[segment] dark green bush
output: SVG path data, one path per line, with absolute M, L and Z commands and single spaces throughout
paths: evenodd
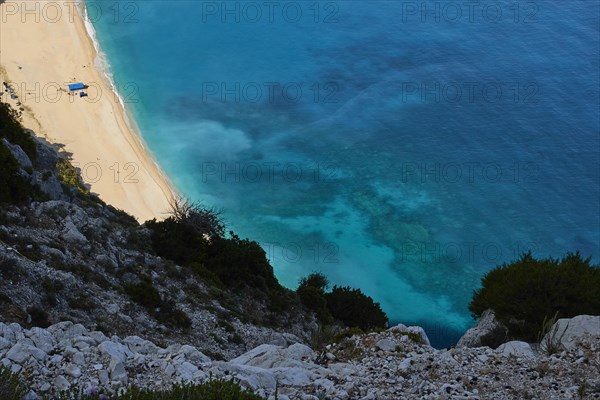
M 26 201 L 30 199 L 37 200 L 44 200 L 45 196 L 41 191 L 38 186 L 30 183 L 29 180 L 20 174 L 20 165 L 9 149 L 1 141 L 4 137 L 12 144 L 20 146 L 30 159 L 34 161 L 37 155 L 37 147 L 34 139 L 21 125 L 15 112 L 9 105 L 0 102 L 0 181 L 3 187 L 0 191 L 0 203 L 5 203 L 18 204 Z
M 274 274 L 273 269 L 266 258 L 266 254 L 259 244 L 253 241 L 246 239 L 242 240 L 232 232 L 230 232 L 230 238 L 222 238 L 218 237 L 211 240 L 207 249 L 207 255 L 204 264 L 208 269 L 216 274 L 220 279 L 224 283 L 231 286 L 246 285 L 256 288 L 262 289 L 277 288 L 279 284 Z
M 366 331 L 386 327 L 388 320 L 378 303 L 374 302 L 372 298 L 363 294 L 361 290 L 335 286 L 331 292 L 326 293 L 329 282 L 325 275 L 318 273 L 312 273 L 299 281 L 299 286 L 296 292 L 305 306 L 315 312 L 321 323 L 330 324 L 334 318 L 350 328 L 356 327 Z
M 188 315 L 183 311 L 181 309 L 177 308 L 175 302 L 171 300 L 166 300 L 161 303 L 158 311 L 155 316 L 158 320 L 171 326 L 178 327 L 186 329 L 191 327 L 192 322 Z
M 305 278 L 301 278 L 299 284 L 299 289 L 303 287 L 312 287 L 317 289 L 324 293 L 327 289 L 329 285 L 329 281 L 325 275 L 321 273 L 312 273 Z
M 366 295 L 359 289 L 353 289 L 349 287 L 342 287 L 334 286 L 331 292 L 325 294 L 328 308 L 332 316 L 341 321 L 348 327 L 357 327 L 365 331 L 386 327 L 388 323 L 388 319 L 378 303 L 374 302 L 372 298 Z
M 301 301 L 306 307 L 315 312 L 317 316 L 322 323 L 326 323 L 331 322 L 332 317 L 327 306 L 327 302 L 324 291 L 312 286 L 301 286 L 297 289 L 297 293 Z
M 19 173 L 20 169 L 19 164 L 10 151 L 4 144 L 0 142 L 0 181 L 4 187 L 0 191 L 0 203 L 4 203 L 19 204 L 31 198 L 42 198 L 38 187 L 33 185 L 24 177 Z
M 39 306 L 33 306 L 29 308 L 28 307 L 27 312 L 31 318 L 31 325 L 37 327 L 45 328 L 50 326 L 49 317 L 48 313 L 44 309 Z
M 156 254 L 184 266 L 189 267 L 203 277 L 218 283 L 216 278 L 222 283 L 230 287 L 248 286 L 261 289 L 266 292 L 270 289 L 276 288 L 280 286 L 267 259 L 266 254 L 258 243 L 246 239 L 242 240 L 231 231 L 229 237 L 213 236 L 209 238 L 195 227 L 182 220 L 170 216 L 166 220 L 158 222 L 154 219 L 145 223 L 151 230 L 152 245 Z
M 178 327 L 186 329 L 192 326 L 192 322 L 186 313 L 178 308 L 173 300 L 167 299 L 163 300 L 157 290 L 149 279 L 143 279 L 140 283 L 134 284 L 123 284 L 125 292 L 131 300 L 143 306 L 148 312 L 151 315 L 159 321 L 174 327 Z
M 173 216 L 158 222 L 154 219 L 146 222 L 147 227 L 151 229 L 151 238 L 152 246 L 157 255 L 173 261 L 178 264 L 186 266 L 193 262 L 197 262 L 201 264 L 206 257 L 206 249 L 208 242 L 205 237 L 196 233 L 192 227 L 184 223 L 177 221 Z
M 34 139 L 22 126 L 18 120 L 17 112 L 8 105 L 8 104 L 0 102 L 0 139 L 5 138 L 13 144 L 19 145 L 22 149 L 32 161 L 36 159 L 37 155 L 37 147 Z
M 141 282 L 136 284 L 127 284 L 123 285 L 125 292 L 129 297 L 133 301 L 150 310 L 153 310 L 161 305 L 161 298 L 159 293 L 156 288 L 153 287 L 151 282 L 145 280 Z
M 0 399 L 23 399 L 25 395 L 29 392 L 29 388 L 20 378 L 18 374 L 13 373 L 8 369 L 0 365 Z
M 497 317 L 509 330 L 509 338 L 532 342 L 535 341 L 545 318 L 549 318 L 558 312 L 558 318 L 568 318 L 583 314 L 600 315 L 600 268 L 596 265 L 590 265 L 590 258 L 584 260 L 579 253 L 568 253 L 563 259 L 534 259 L 529 251 L 513 263 L 502 265 L 488 272 L 482 279 L 482 287 L 475 292 L 469 308 L 474 317 L 479 317 L 487 309 L 493 309 Z

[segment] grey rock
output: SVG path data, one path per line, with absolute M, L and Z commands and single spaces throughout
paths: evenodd
M 510 341 L 499 346 L 496 350 L 496 352 L 504 356 L 510 356 L 530 358 L 535 358 L 535 354 L 529 344 L 525 342 L 519 341 Z
M 194 347 L 188 345 L 184 345 L 179 349 L 179 353 L 185 355 L 186 359 L 196 364 L 201 363 L 208 363 L 211 361 L 209 357 L 205 355 Z
M 391 339 L 386 338 L 380 340 L 375 344 L 377 348 L 378 348 L 384 351 L 396 351 L 398 344 L 397 342 Z
M 31 357 L 41 361 L 47 358 L 48 356 L 44 351 L 33 346 L 25 344 L 17 343 L 7 352 L 6 357 L 7 358 L 19 364 L 21 364 L 25 361 Z
M 102 353 L 121 363 L 125 363 L 127 358 L 133 355 L 133 354 L 128 347 L 120 343 L 116 343 L 111 341 L 103 341 L 98 347 L 101 353 Z
M 44 329 L 37 327 L 35 327 L 27 332 L 27 336 L 31 339 L 36 347 L 44 351 L 44 352 L 49 353 L 53 350 L 55 343 L 54 337 L 51 333 Z
M 476 325 L 468 330 L 459 340 L 456 347 L 467 347 L 471 348 L 488 346 L 487 347 L 495 348 L 506 342 L 508 339 L 508 329 L 498 321 L 495 316 L 493 310 L 485 310 L 480 319 Z
M 55 378 L 53 382 L 55 387 L 60 391 L 67 390 L 71 385 L 65 377 L 61 375 L 60 375 Z
M 11 342 L 10 342 L 6 339 L 2 337 L 0 337 L 0 351 L 5 350 L 3 349 L 8 349 L 13 346 L 12 345 Z
M 191 381 L 195 378 L 197 371 L 198 373 L 198 368 L 194 365 L 187 361 L 180 364 L 174 365 L 176 374 L 184 381 Z
M 77 366 L 73 364 L 70 364 L 65 368 L 65 372 L 69 375 L 75 378 L 77 378 L 81 376 L 82 374 L 81 369 Z
M 423 328 L 418 326 L 407 326 L 403 324 L 399 324 L 389 329 L 389 331 L 393 332 L 404 333 L 409 333 L 418 335 L 420 339 L 420 343 L 429 346 L 430 342 Z
M 75 244 L 83 244 L 88 242 L 87 238 L 82 234 L 72 222 L 67 222 L 61 236 L 64 240 L 70 243 Z
M 568 319 L 560 319 L 551 327 L 549 331 L 542 340 L 541 344 L 542 350 L 553 344 L 557 345 L 562 348 L 570 350 L 575 348 L 578 339 L 581 339 L 587 336 L 600 336 L 600 316 L 581 315 Z
M 29 168 L 27 169 L 34 167 L 31 161 L 27 155 L 19 145 L 14 145 L 4 138 L 2 138 L 2 143 L 7 147 L 14 157 L 19 163 L 22 168 Z
M 110 376 L 112 381 L 118 381 L 123 383 L 127 383 L 128 374 L 127 373 L 124 362 L 119 362 L 116 358 L 112 358 L 110 362 L 109 367 Z

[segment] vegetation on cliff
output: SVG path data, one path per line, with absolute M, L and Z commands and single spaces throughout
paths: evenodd
M 562 259 L 546 258 L 536 260 L 529 251 L 512 263 L 504 264 L 488 272 L 482 279 L 482 287 L 475 292 L 469 308 L 474 317 L 480 317 L 485 310 L 493 309 L 499 321 L 507 327 L 511 338 L 530 342 L 536 341 L 545 320 L 556 315 L 560 318 L 570 318 L 581 314 L 600 315 L 600 267 L 590 264 L 591 258 L 584 259 L 579 253 L 567 253 Z

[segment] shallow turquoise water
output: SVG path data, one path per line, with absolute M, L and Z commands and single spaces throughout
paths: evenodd
M 150 1 L 90 2 L 95 26 L 115 79 L 147 143 L 170 178 L 188 196 L 222 208 L 232 229 L 263 244 L 282 283 L 293 288 L 301 276 L 320 270 L 335 284 L 357 286 L 380 302 L 392 320 L 423 325 L 437 347 L 449 344 L 472 323 L 466 307 L 484 272 L 530 248 L 538 256 L 557 256 L 574 249 L 598 259 L 600 253 L 598 75 L 599 44 L 598 5 L 597 1 L 487 2 L 473 9 L 453 2 L 429 2 L 430 8 L 419 11 L 421 2 L 378 1 L 292 2 L 257 3 L 251 2 Z

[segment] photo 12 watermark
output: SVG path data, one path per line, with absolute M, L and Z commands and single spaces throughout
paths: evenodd
M 70 163 L 80 175 L 85 184 L 94 184 L 103 180 L 118 184 L 122 183 L 127 184 L 136 184 L 140 182 L 138 174 L 140 170 L 138 163 L 134 162 L 104 162 L 102 163 L 94 161 L 88 162 L 84 162 L 70 161 Z
M 269 261 L 275 263 L 282 262 L 294 264 L 298 263 L 318 265 L 335 264 L 340 263 L 340 248 L 338 244 L 334 242 L 311 243 L 291 242 L 265 242 L 260 244 L 265 251 Z
M 313 1 L 223 1 L 219 2 L 213 1 L 201 1 L 196 4 L 201 10 L 201 23 L 219 22 L 223 24 L 230 23 L 266 23 L 270 24 L 281 23 L 293 24 L 302 23 L 330 24 L 339 22 L 341 2 L 325 2 Z
M 306 82 L 302 81 L 280 82 L 273 81 L 257 82 L 240 82 L 208 81 L 200 83 L 198 92 L 203 102 L 219 101 L 225 103 L 260 103 L 267 104 L 284 103 L 291 104 L 304 102 L 309 103 L 340 103 L 341 84 L 334 82 Z
M 515 24 L 530 24 L 538 22 L 540 8 L 537 2 L 509 1 L 489 1 L 467 0 L 465 1 L 402 1 L 400 21 L 404 24 L 413 23 L 450 23 L 483 24 L 507 22 Z
M 459 104 L 504 103 L 535 104 L 540 101 L 540 87 L 537 82 L 503 81 L 489 80 L 491 81 L 471 81 L 459 82 L 429 81 L 425 82 L 407 81 L 396 83 L 399 90 L 399 97 L 403 103 L 444 103 Z
M 419 183 L 466 184 L 489 183 L 537 183 L 540 179 L 540 166 L 534 162 L 467 162 L 403 162 L 394 175 L 399 175 L 401 183 Z
M 502 262 L 507 259 L 516 259 L 522 254 L 529 251 L 536 252 L 539 248 L 537 243 L 530 241 L 514 241 L 508 244 L 491 241 L 480 242 L 476 241 L 406 241 L 397 245 L 397 257 L 398 261 L 405 263 L 415 262 L 425 264 L 458 264 L 463 265 L 480 263 L 493 264 L 495 265 Z
M 216 182 L 223 183 L 241 183 L 250 184 L 254 183 L 269 184 L 320 183 L 333 183 L 338 181 L 341 177 L 341 168 L 335 164 L 329 163 L 317 164 L 308 164 L 291 162 L 269 161 L 262 161 L 260 162 L 202 162 L 200 170 L 202 183 Z
M 7 0 L 0 4 L 0 19 L 1 23 L 16 22 L 25 23 L 29 22 L 42 23 L 40 22 L 51 23 L 65 22 L 74 23 L 77 17 L 81 16 L 88 22 L 95 23 L 104 18 L 108 19 L 113 23 L 118 23 L 131 24 L 140 22 L 140 6 L 145 2 L 135 1 L 54 1 L 37 0 L 19 1 Z

